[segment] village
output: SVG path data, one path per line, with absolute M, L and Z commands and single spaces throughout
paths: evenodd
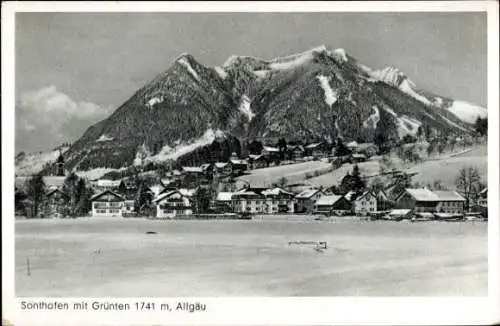
M 104 178 L 93 179 L 81 178 L 66 170 L 62 153 L 55 163 L 52 175 L 38 177 L 40 181 L 36 184 L 35 178 L 16 177 L 16 215 L 45 218 L 86 216 L 97 217 L 141 217 L 159 219 L 255 219 L 264 216 L 307 216 L 319 220 L 331 217 L 359 218 L 373 220 L 381 219 L 398 221 L 453 220 L 487 220 L 487 187 L 480 184 L 478 175 L 469 176 L 464 170 L 464 189 L 470 189 L 465 194 L 453 189 L 419 185 L 411 182 L 411 174 L 395 170 L 389 172 L 390 177 L 381 183 L 370 182 L 360 174 L 358 164 L 371 160 L 376 156 L 378 149 L 373 143 L 358 143 L 354 141 L 344 144 L 340 142 L 334 147 L 323 141 L 304 145 L 279 144 L 275 146 L 261 146 L 260 154 L 248 154 L 244 159 L 233 153 L 227 162 L 204 163 L 198 166 L 185 166 L 160 174 L 156 171 L 139 171 L 135 175 L 115 180 Z M 312 161 L 326 162 L 331 166 L 327 171 L 335 170 L 343 166 L 351 169 L 339 183 L 326 187 L 303 183 L 291 183 L 284 177 L 271 184 L 252 184 L 252 172 L 278 165 L 303 164 Z M 26 193 L 31 181 L 31 188 L 40 187 L 35 203 L 28 201 Z

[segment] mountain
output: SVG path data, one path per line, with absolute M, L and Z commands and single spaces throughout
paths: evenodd
M 471 125 L 477 117 L 488 114 L 485 109 L 467 103 L 441 97 L 417 88 L 414 82 L 393 66 L 375 71 L 347 54 L 343 49 L 329 50 L 325 45 L 301 53 L 269 60 L 247 56 L 232 56 L 220 67 L 205 67 L 188 54 L 183 54 L 174 61 L 171 67 L 141 88 L 106 119 L 90 127 L 64 154 L 69 168 L 86 171 L 100 168 L 117 169 L 153 162 L 181 159 L 222 142 L 230 143 L 230 150 L 242 145 L 237 142 L 255 139 L 274 141 L 278 138 L 307 141 L 323 139 L 329 141 L 341 138 L 345 140 L 372 141 L 376 133 L 381 133 L 388 140 L 397 140 L 408 134 L 415 134 L 420 126 L 447 132 L 466 133 L 473 131 Z

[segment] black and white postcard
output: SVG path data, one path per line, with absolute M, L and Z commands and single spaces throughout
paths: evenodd
M 498 254 L 499 212 L 498 1 L 442 2 L 228 2 L 91 3 L 6 2 L 2 11 L 2 182 L 4 321 L 15 325 L 111 324 L 314 325 L 339 324 L 479 324 L 499 322 Z

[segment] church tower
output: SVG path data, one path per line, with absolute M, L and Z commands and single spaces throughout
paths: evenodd
M 56 162 L 56 176 L 65 176 L 65 164 L 63 156 L 61 152 Z

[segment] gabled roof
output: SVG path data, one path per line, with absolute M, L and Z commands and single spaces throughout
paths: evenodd
M 377 198 L 374 193 L 370 190 L 367 190 L 365 191 L 359 196 L 355 199 L 355 201 L 360 200 L 367 196 L 369 194 L 371 194 L 375 199 Z
M 322 191 L 318 189 L 308 189 L 303 191 L 296 196 L 296 198 L 302 199 L 306 199 L 310 198 L 319 192 L 323 193 L 322 192 Z
M 357 147 L 358 145 L 359 144 L 355 141 L 352 141 L 348 143 L 347 142 L 346 147 Z
M 159 194 L 158 197 L 153 200 L 153 202 L 157 202 L 176 193 L 177 193 L 184 197 L 191 197 L 196 193 L 197 189 L 190 189 L 183 188 L 179 189 L 166 189 Z
M 110 190 L 106 190 L 102 192 L 95 195 L 91 197 L 91 201 L 94 201 L 106 194 L 108 194 L 108 193 L 116 197 L 118 198 L 116 199 L 124 200 L 124 197 Z
M 332 205 L 343 198 L 343 196 L 337 195 L 326 195 L 321 197 L 316 201 L 316 205 Z
M 267 189 L 267 188 L 255 188 L 249 187 L 251 188 L 243 188 L 233 193 L 233 197 L 244 196 L 256 196 L 260 197 L 264 195 L 261 193 Z
M 54 193 L 58 192 L 62 194 L 64 196 L 68 198 L 70 197 L 70 196 L 58 188 L 51 190 L 47 192 L 46 196 L 49 197 L 53 195 Z

